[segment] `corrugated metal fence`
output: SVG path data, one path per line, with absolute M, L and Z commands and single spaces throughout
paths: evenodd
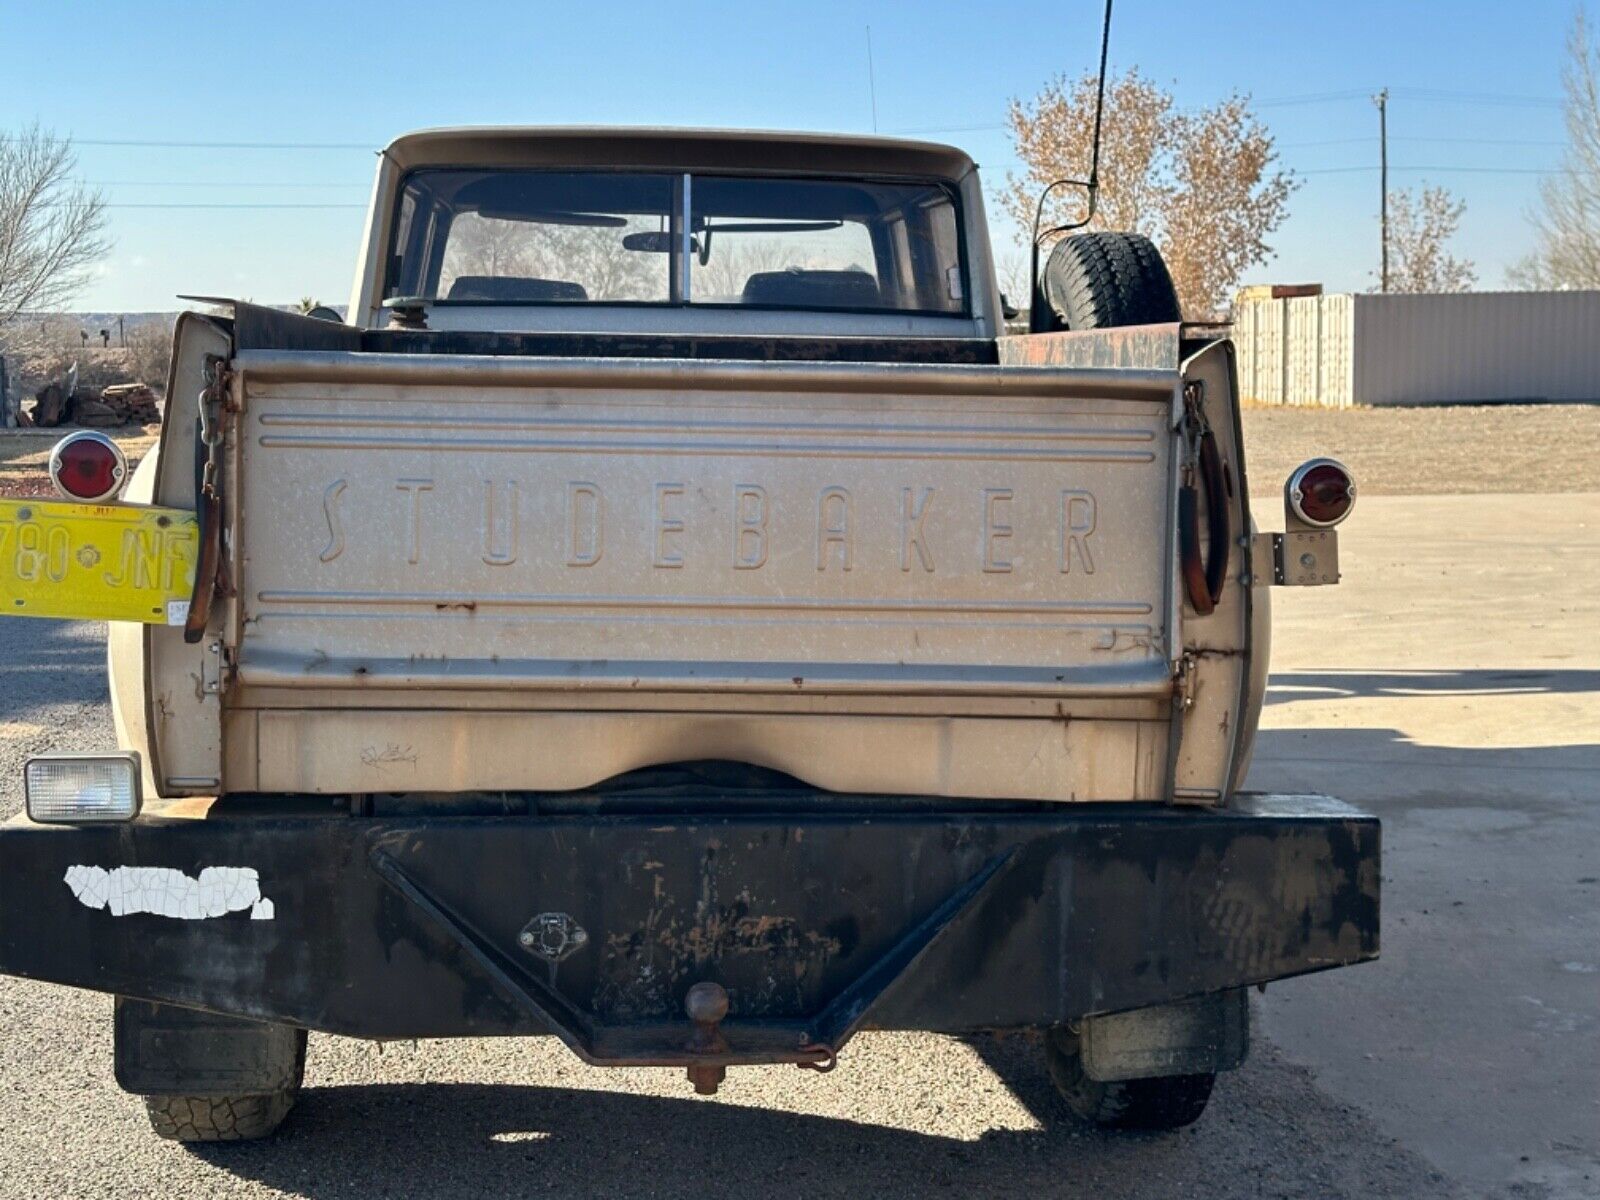
M 1336 407 L 1506 401 L 1600 401 L 1600 291 L 1425 295 L 1331 295 L 1286 299 L 1244 300 L 1235 306 L 1234 325 L 1242 396 L 1258 404 Z

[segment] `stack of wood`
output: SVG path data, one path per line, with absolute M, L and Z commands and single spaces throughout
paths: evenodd
M 133 424 L 142 425 L 158 424 L 161 418 L 155 392 L 146 384 L 141 382 L 108 386 L 102 391 L 80 385 L 70 392 L 60 383 L 51 383 L 37 393 L 32 409 L 21 414 L 23 424 L 43 428 L 72 424 L 91 427 L 115 427 Z
M 100 402 L 123 419 L 121 423 L 147 425 L 159 423 L 160 417 L 156 394 L 152 388 L 143 382 L 107 386 L 100 395 Z

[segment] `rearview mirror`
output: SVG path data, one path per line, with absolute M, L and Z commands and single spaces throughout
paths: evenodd
M 656 253 L 670 253 L 672 238 L 670 233 L 665 231 L 644 231 L 627 234 L 622 238 L 622 245 L 626 250 Z
M 625 250 L 657 253 L 670 253 L 672 249 L 673 235 L 668 231 L 645 231 L 626 234 L 621 241 Z M 690 253 L 699 253 L 699 240 L 691 237 L 689 247 Z

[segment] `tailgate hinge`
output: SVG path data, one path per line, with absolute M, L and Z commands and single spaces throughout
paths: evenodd
M 1195 697 L 1197 657 L 1194 653 L 1186 651 L 1178 662 L 1174 676 L 1173 704 L 1181 713 L 1185 713 L 1193 707 Z

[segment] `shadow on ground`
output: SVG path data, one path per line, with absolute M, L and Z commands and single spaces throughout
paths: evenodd
M 1265 702 L 1268 706 L 1307 700 L 1365 697 L 1406 698 L 1440 696 L 1479 697 L 1600 692 L 1600 670 L 1574 669 L 1540 670 L 1472 669 L 1464 670 L 1408 670 L 1389 672 L 1296 672 L 1272 675 Z
M 108 697 L 104 625 L 34 618 L 0 619 L 0 655 L 4 684 L 0 688 L 0 724 L 25 719 L 30 712 L 54 704 L 104 703 Z
M 429 1194 L 496 1196 L 550 1191 L 565 1195 L 753 1195 L 782 1197 L 948 1195 L 1245 1196 L 1453 1196 L 1441 1176 L 1382 1138 L 1354 1112 L 1321 1098 L 1306 1073 L 1271 1056 L 1220 1082 L 1211 1111 L 1191 1130 L 1159 1135 L 1103 1135 L 1073 1122 L 1055 1096 L 1033 1042 L 977 1039 L 979 1054 L 1040 1121 L 1038 1130 L 988 1132 L 972 1141 L 826 1117 L 704 1101 L 574 1089 L 454 1084 L 319 1088 L 310 1090 L 278 1139 L 260 1144 L 203 1147 L 190 1151 L 218 1168 L 312 1200 Z

